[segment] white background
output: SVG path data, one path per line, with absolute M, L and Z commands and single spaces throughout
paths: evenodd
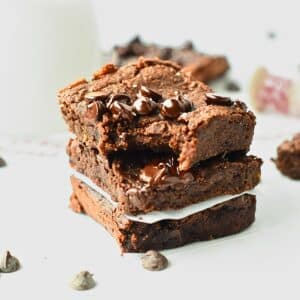
M 100 58 L 93 55 L 100 49 L 107 50 L 116 43 L 125 42 L 138 32 L 148 41 L 155 41 L 171 45 L 181 44 L 184 40 L 192 39 L 200 50 L 228 54 L 232 67 L 232 76 L 244 84 L 245 88 L 241 96 L 248 103 L 247 84 L 251 73 L 261 63 L 295 76 L 295 70 L 300 61 L 299 40 L 299 6 L 298 1 L 123 1 L 94 1 L 94 9 L 88 6 L 89 0 L 0 0 L 0 84 L 1 88 L 0 153 L 8 160 L 8 167 L 0 170 L 0 253 L 9 248 L 21 260 L 22 270 L 13 274 L 0 274 L 0 300 L 33 299 L 161 299 L 180 299 L 184 298 L 209 299 L 299 299 L 299 270 L 300 226 L 299 183 L 282 177 L 275 169 L 269 160 L 281 140 L 299 130 L 299 120 L 272 115 L 259 117 L 255 141 L 252 152 L 264 158 L 262 189 L 263 195 L 258 201 L 257 221 L 254 225 L 242 234 L 214 241 L 200 243 L 164 252 L 171 261 L 171 267 L 161 273 L 146 272 L 141 268 L 138 255 L 133 254 L 121 256 L 118 248 L 110 236 L 97 224 L 85 217 L 74 214 L 68 208 L 68 199 L 70 192 L 66 159 L 63 150 L 65 140 L 48 139 L 49 134 L 65 131 L 65 127 L 60 118 L 56 102 L 56 90 L 70 82 L 97 69 Z M 89 292 L 74 292 L 67 286 L 73 275 L 86 268 L 94 273 L 98 286 Z M 275 41 L 266 40 L 266 32 L 275 30 L 278 37 Z M 42 136 L 42 142 L 25 139 L 24 135 Z

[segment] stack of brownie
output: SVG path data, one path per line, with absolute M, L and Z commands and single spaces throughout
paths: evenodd
M 244 192 L 252 189 L 260 182 L 260 170 L 262 162 L 259 158 L 246 155 L 252 140 L 255 124 L 255 117 L 243 103 L 215 94 L 203 83 L 193 79 L 177 65 L 169 61 L 140 58 L 136 63 L 118 67 L 112 64 L 106 65 L 93 75 L 92 81 L 80 80 L 59 91 L 59 101 L 61 110 L 71 132 L 75 133 L 76 138 L 70 140 L 67 149 L 71 166 L 75 170 L 71 178 L 73 193 L 71 197 L 71 207 L 74 211 L 86 213 L 106 228 L 116 238 L 123 252 L 139 252 L 177 247 L 191 242 L 216 238 L 239 232 L 247 227 L 254 221 L 256 201 L 255 196 Z M 166 212 L 176 217 L 159 219 L 147 218 L 158 213 Z M 215 203 L 212 207 L 200 208 L 202 203 Z M 180 212 L 188 208 L 191 213 L 180 217 Z M 222 199 L 222 202 L 211 202 L 215 199 Z

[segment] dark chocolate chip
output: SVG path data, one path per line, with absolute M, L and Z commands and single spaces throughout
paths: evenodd
M 88 100 L 92 100 L 103 101 L 108 100 L 109 96 L 109 94 L 103 94 L 103 92 L 90 92 L 86 94 L 85 93 L 85 98 Z
M 144 97 L 142 98 L 138 98 L 133 104 L 133 109 L 140 115 L 147 115 L 151 113 L 155 108 L 157 104 L 149 98 L 144 98 Z
M 169 60 L 172 56 L 172 50 L 173 52 L 172 48 L 168 47 L 164 47 L 166 48 L 161 49 L 160 53 L 159 57 L 160 55 L 160 59 L 165 60 Z
M 0 167 L 5 167 L 7 165 L 5 160 L 4 159 L 0 157 Z
M 167 99 L 162 103 L 161 108 L 161 113 L 164 117 L 171 118 L 177 118 L 180 114 L 182 112 L 182 108 L 179 101 L 176 99 Z
M 107 101 L 106 107 L 110 109 L 110 107 L 114 101 L 116 101 L 127 104 L 128 105 L 130 104 L 131 100 L 131 99 L 128 95 L 124 94 L 114 94 L 116 95 L 111 95 L 108 102 Z
M 234 102 L 232 101 L 230 97 L 223 96 L 215 93 L 206 93 L 206 98 L 205 100 L 208 105 L 216 105 L 225 106 L 229 106 L 233 105 Z
M 225 86 L 225 89 L 229 91 L 240 91 L 240 87 L 237 82 L 236 82 L 232 80 L 231 80 L 227 82 Z
M 88 121 L 94 122 L 92 121 L 97 121 L 101 111 L 101 113 L 104 111 L 105 107 L 103 103 L 101 102 L 91 102 L 93 103 L 88 104 L 85 112 L 84 113 L 84 118 Z
M 192 42 L 193 41 L 186 41 L 182 47 L 183 50 L 194 50 L 194 46 Z
M 185 96 L 179 95 L 178 94 L 177 99 L 179 102 L 181 106 L 182 111 L 184 112 L 188 112 L 192 110 L 193 109 L 193 105 L 192 102 L 188 100 Z
M 165 269 L 168 265 L 168 261 L 166 257 L 158 252 L 153 250 L 149 250 L 142 256 L 141 261 L 142 265 L 146 270 L 153 271 L 159 271 Z
M 147 87 L 142 85 L 140 88 L 139 92 L 138 93 L 138 97 L 142 96 L 145 97 L 150 98 L 154 101 L 157 102 L 161 100 L 162 100 L 162 95 L 158 93 L 151 89 L 147 88 Z
M 161 183 L 162 176 L 166 174 L 166 166 L 162 163 L 156 165 L 154 164 L 149 164 L 147 165 L 141 170 L 140 177 L 141 180 L 151 185 L 154 185 L 159 183 L 160 181 Z
M 121 116 L 124 118 L 130 119 L 136 114 L 132 111 L 132 107 L 126 104 L 119 101 L 114 101 L 110 106 L 109 108 L 113 115 Z

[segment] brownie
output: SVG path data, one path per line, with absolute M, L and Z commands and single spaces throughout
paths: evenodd
M 251 145 L 255 124 L 255 117 L 242 102 L 234 101 L 226 97 L 212 93 L 208 87 L 199 81 L 194 80 L 180 70 L 178 66 L 171 62 L 154 59 L 140 59 L 137 63 L 118 68 L 114 65 L 106 65 L 98 71 L 90 82 L 83 79 L 72 84 L 59 92 L 59 101 L 62 113 L 71 131 L 75 133 L 81 141 L 90 147 L 97 148 L 103 156 L 107 156 L 111 153 L 121 150 L 136 150 L 151 149 L 158 152 L 172 151 L 178 158 L 180 170 L 188 170 L 197 162 L 217 155 L 240 150 L 247 151 Z
M 254 156 L 246 156 L 241 153 L 232 153 L 224 157 L 217 157 L 197 164 L 188 171 L 178 171 L 178 164 L 172 155 L 164 153 L 146 152 L 123 152 L 109 158 L 104 157 L 95 149 L 91 149 L 81 144 L 76 140 L 70 140 L 67 150 L 70 160 L 71 167 L 91 180 L 111 196 L 113 200 L 119 203 L 119 207 L 123 213 L 133 214 L 172 209 L 177 209 L 220 195 L 231 195 L 238 194 L 255 187 L 260 180 L 262 161 Z
M 115 46 L 113 51 L 112 62 L 118 66 L 122 66 L 135 61 L 141 56 L 149 58 L 160 58 L 160 59 L 173 61 L 180 65 L 182 68 L 196 79 L 204 82 L 208 82 L 224 75 L 229 68 L 229 64 L 225 56 L 211 55 L 201 53 L 196 50 L 192 42 L 188 41 L 181 47 L 165 47 L 154 44 L 146 44 L 137 36 L 126 44 L 121 46 Z
M 72 176 L 71 179 L 73 190 L 70 207 L 76 212 L 80 212 L 85 213 L 102 225 L 115 238 L 123 252 L 145 252 L 148 250 L 158 250 L 178 247 L 192 242 L 199 241 L 209 240 L 237 233 L 243 230 L 253 223 L 255 216 L 256 201 L 255 196 L 249 194 L 245 194 L 202 211 L 193 214 L 184 218 L 176 220 L 166 219 L 150 224 L 131 220 L 112 206 L 112 204 L 84 183 Z
M 287 140 L 282 143 L 277 149 L 277 159 L 273 159 L 277 167 L 281 172 L 283 174 L 293 179 L 300 179 L 300 133 L 298 133 L 291 139 L 293 140 Z

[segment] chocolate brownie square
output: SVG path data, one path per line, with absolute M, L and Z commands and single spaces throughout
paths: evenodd
M 242 153 L 232 153 L 224 157 L 218 157 L 199 163 L 188 171 L 179 171 L 175 157 L 167 153 L 143 152 L 123 152 L 108 158 L 104 157 L 95 149 L 88 148 L 77 140 L 71 140 L 67 148 L 67 152 L 70 157 L 70 165 L 77 171 L 87 177 L 111 196 L 112 200 L 118 203 L 118 209 L 123 213 L 134 214 L 180 208 L 221 195 L 230 195 L 239 194 L 256 186 L 260 180 L 262 161 L 254 156 L 246 156 Z
M 157 152 L 173 152 L 178 159 L 180 171 L 185 171 L 189 169 L 197 162 L 234 151 L 247 151 L 251 145 L 255 124 L 255 117 L 242 102 L 237 101 L 212 93 L 210 88 L 181 71 L 179 66 L 171 62 L 154 59 L 141 59 L 136 63 L 119 68 L 114 65 L 106 65 L 97 72 L 91 81 L 81 80 L 74 83 L 59 92 L 59 101 L 62 113 L 71 130 L 89 147 L 97 148 L 104 157 L 121 150 L 133 151 L 150 149 Z
M 122 66 L 135 61 L 141 56 L 149 58 L 154 58 L 156 57 L 160 59 L 173 61 L 182 67 L 184 71 L 190 74 L 194 79 L 206 82 L 216 79 L 225 74 L 229 68 L 229 64 L 225 56 L 215 55 L 209 55 L 196 50 L 192 42 L 187 42 L 181 47 L 165 47 L 154 44 L 146 44 L 137 36 L 126 44 L 121 46 L 115 46 L 113 51 L 112 62 L 118 66 Z
M 71 197 L 71 208 L 76 212 L 81 213 L 85 213 L 103 226 L 116 240 L 123 252 L 145 252 L 148 250 L 158 250 L 178 247 L 192 242 L 209 240 L 237 233 L 242 231 L 252 224 L 255 218 L 256 201 L 255 196 L 248 194 L 243 195 L 180 219 L 168 219 L 149 224 L 132 220 L 125 215 L 120 213 L 111 203 L 100 194 L 96 192 L 80 180 L 73 176 L 71 180 L 73 188 L 73 193 Z

